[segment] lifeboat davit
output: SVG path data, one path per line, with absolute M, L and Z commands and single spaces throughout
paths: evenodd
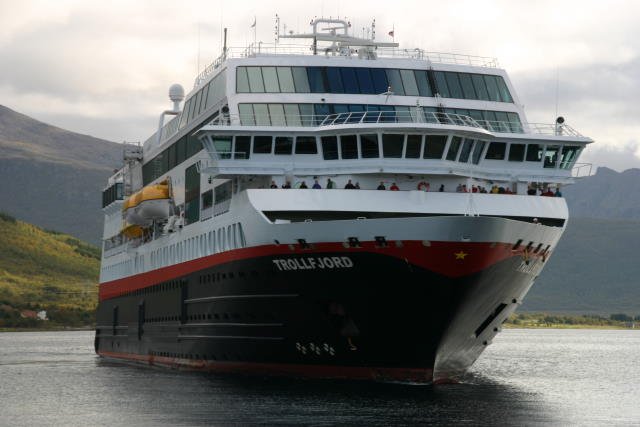
M 122 207 L 125 221 L 129 224 L 135 225 L 146 226 L 150 225 L 152 220 L 156 220 L 165 219 L 169 217 L 171 209 L 171 202 L 169 186 L 166 182 L 162 183 L 146 186 L 125 200 Z

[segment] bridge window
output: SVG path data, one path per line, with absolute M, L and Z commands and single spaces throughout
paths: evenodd
M 428 159 L 441 159 L 444 153 L 445 147 L 446 147 L 447 137 L 446 135 L 427 135 L 425 138 L 425 142 L 423 152 L 423 158 Z
M 532 162 L 537 162 L 542 160 L 543 147 L 541 145 L 537 144 L 529 144 L 527 147 L 526 156 L 526 160 Z
M 472 159 L 472 163 L 474 164 L 478 164 L 479 162 L 486 143 L 485 141 L 476 141 L 476 143 L 473 150 Z
M 441 96 L 447 98 L 451 97 L 445 76 L 445 72 L 435 72 L 433 73 L 436 85 L 436 92 Z
M 506 143 L 498 142 L 490 142 L 485 158 L 491 160 L 504 160 L 506 151 Z
M 455 161 L 457 157 L 460 147 L 462 143 L 462 138 L 457 136 L 453 136 L 447 153 L 446 160 Z
M 324 160 L 334 160 L 339 158 L 338 154 L 338 150 L 337 137 L 335 136 L 322 136 L 321 139 Z
M 525 148 L 525 144 L 510 144 L 508 161 L 517 161 L 521 162 L 524 160 Z
M 555 168 L 557 164 L 560 147 L 558 146 L 546 146 L 544 157 L 544 168 Z
M 251 137 L 249 136 L 236 136 L 235 138 L 234 159 L 247 159 L 250 157 L 250 153 Z
M 362 158 L 379 158 L 379 151 L 378 134 L 364 134 L 360 136 L 360 147 Z
M 230 159 L 231 157 L 232 140 L 231 137 L 219 136 L 213 136 L 213 145 L 216 151 L 217 155 L 219 159 Z
M 270 154 L 272 146 L 272 136 L 255 136 L 253 146 L 253 153 L 260 154 Z
M 293 147 L 293 137 L 281 136 L 275 136 L 275 143 L 274 154 L 279 155 L 291 155 Z
M 405 158 L 420 158 L 421 147 L 422 143 L 422 135 L 408 135 L 407 138 L 405 154 Z
M 391 91 L 396 95 L 401 95 L 399 96 L 405 95 L 404 89 L 399 70 L 395 69 L 386 69 L 386 73 L 389 85 L 391 87 Z
M 475 140 L 469 139 L 468 138 L 464 140 L 458 161 L 464 163 L 468 162 L 473 144 Z
M 357 139 L 356 135 L 341 135 L 340 137 L 341 153 L 342 159 L 358 159 L 358 154 Z
M 295 154 L 317 154 L 317 149 L 316 138 L 311 136 L 298 136 L 296 139 Z
M 560 164 L 560 168 L 565 169 L 569 169 L 572 165 L 581 147 L 575 146 L 563 146 L 562 151 Z
M 382 138 L 383 142 L 383 156 L 386 158 L 401 158 L 404 146 L 404 134 L 383 134 Z
M 297 104 L 284 104 L 284 109 L 285 119 L 287 126 L 302 126 L 301 115 Z

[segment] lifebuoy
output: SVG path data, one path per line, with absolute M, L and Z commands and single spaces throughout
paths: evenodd
M 430 187 L 429 183 L 424 181 L 422 181 L 418 183 L 417 188 L 420 191 L 429 191 Z

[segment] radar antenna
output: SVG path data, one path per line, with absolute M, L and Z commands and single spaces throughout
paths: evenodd
M 398 47 L 399 43 L 379 42 L 375 42 L 375 19 L 371 27 L 371 38 L 365 37 L 357 37 L 349 34 L 351 23 L 343 19 L 325 18 L 315 18 L 309 23 L 312 28 L 312 33 L 280 33 L 279 28 L 279 17 L 275 28 L 278 32 L 278 40 L 282 38 L 301 39 L 305 38 L 313 40 L 312 47 L 314 54 L 317 54 L 318 46 L 318 42 L 325 42 L 330 44 L 322 49 L 326 55 L 333 55 L 350 56 L 356 54 L 361 58 L 370 59 L 375 59 L 377 56 L 375 52 L 378 47 Z

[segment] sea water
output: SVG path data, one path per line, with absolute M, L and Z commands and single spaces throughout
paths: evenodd
M 0 425 L 58 425 L 62 426 L 135 425 L 282 425 L 405 425 L 409 424 L 524 425 L 544 424 L 561 425 L 640 425 L 640 331 L 628 330 L 506 330 L 497 336 L 461 384 L 432 386 L 343 381 L 329 381 L 263 378 L 181 372 L 105 361 L 93 354 L 93 332 L 58 332 L 0 333 Z

